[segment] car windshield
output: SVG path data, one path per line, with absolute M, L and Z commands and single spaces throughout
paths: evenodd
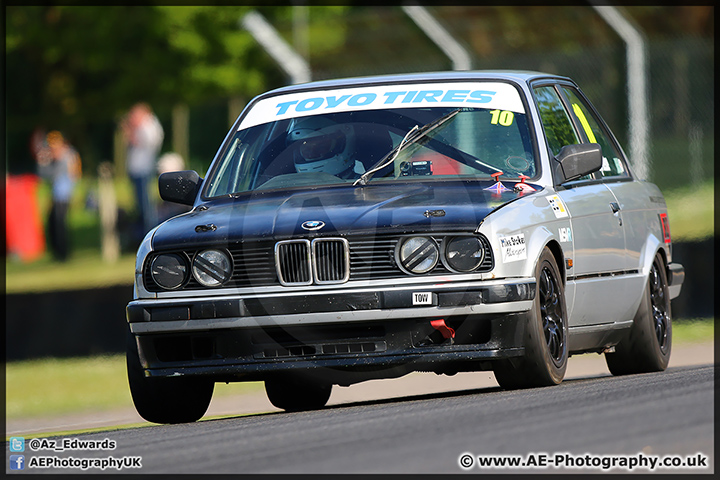
M 446 179 L 487 180 L 494 174 L 502 172 L 501 178 L 535 177 L 539 174 L 524 107 L 515 88 L 507 84 L 474 83 L 471 88 L 439 88 L 412 89 L 408 86 L 386 87 L 378 92 L 360 93 L 355 89 L 292 96 L 271 97 L 255 104 L 242 121 L 239 128 L 230 138 L 208 175 L 203 196 L 212 198 L 257 190 L 283 189 L 324 185 L 355 185 L 359 188 L 368 183 L 408 181 L 433 181 Z M 384 99 L 375 106 L 369 99 Z M 329 108 L 343 103 L 345 108 Z M 423 95 L 422 101 L 413 102 Z

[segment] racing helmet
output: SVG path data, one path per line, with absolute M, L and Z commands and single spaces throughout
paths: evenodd
M 340 125 L 326 118 L 314 116 L 291 120 L 286 144 L 295 146 L 293 157 L 297 173 L 324 172 L 334 175 L 341 174 L 355 165 L 351 155 L 354 150 L 354 131 L 352 125 Z

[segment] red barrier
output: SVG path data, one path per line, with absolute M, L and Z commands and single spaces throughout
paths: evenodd
M 36 175 L 29 174 L 21 175 L 6 175 L 6 255 L 19 257 L 23 261 L 30 262 L 42 256 L 45 251 L 45 238 L 37 198 L 37 190 L 39 179 Z

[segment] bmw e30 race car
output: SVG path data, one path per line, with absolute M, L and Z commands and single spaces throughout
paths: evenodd
M 665 370 L 671 351 L 671 299 L 679 295 L 684 276 L 683 266 L 673 262 L 666 202 L 656 185 L 636 179 L 616 138 L 575 83 L 568 78 L 533 72 L 452 72 L 370 77 L 308 83 L 274 90 L 252 99 L 223 141 L 204 179 L 193 171 L 164 173 L 159 180 L 160 195 L 165 200 L 191 206 L 192 210 L 162 223 L 147 234 L 136 257 L 134 300 L 127 306 L 128 334 L 127 367 L 133 400 L 140 415 L 153 423 L 195 422 L 207 411 L 215 382 L 264 381 L 270 402 L 283 410 L 319 409 L 327 403 L 332 387 L 424 370 L 446 375 L 462 371 L 492 370 L 503 389 L 548 386 L 562 382 L 570 354 L 602 352 L 613 375 Z

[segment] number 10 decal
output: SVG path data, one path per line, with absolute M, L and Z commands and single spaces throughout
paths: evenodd
M 490 111 L 492 116 L 491 120 L 491 124 L 495 125 L 499 124 L 503 126 L 508 126 L 512 125 L 514 118 L 514 113 L 511 111 L 502 111 L 497 109 Z

